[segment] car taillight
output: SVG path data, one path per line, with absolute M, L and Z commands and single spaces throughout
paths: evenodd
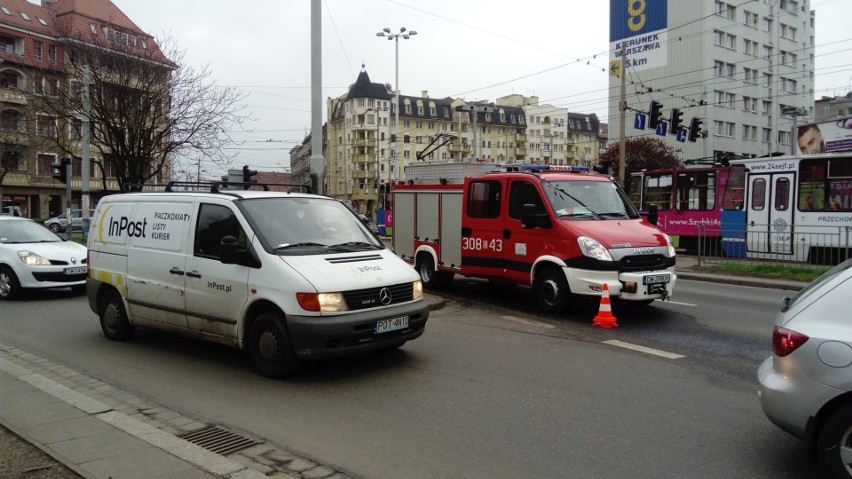
M 777 326 L 775 326 L 773 330 L 772 342 L 774 354 L 780 357 L 785 357 L 794 351 L 806 342 L 809 338 L 804 334 Z

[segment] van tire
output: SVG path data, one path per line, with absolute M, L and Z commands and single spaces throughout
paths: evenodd
M 442 271 L 437 271 L 431 256 L 427 254 L 422 254 L 418 257 L 417 266 L 417 270 L 420 276 L 424 288 L 432 290 L 437 289 L 443 289 L 449 286 L 455 274 Z
M 19 281 L 13 270 L 7 266 L 0 266 L 0 300 L 13 300 L 18 298 L 22 291 Z
M 258 316 L 251 325 L 248 338 L 248 348 L 251 359 L 258 371 L 264 376 L 275 379 L 287 376 L 295 372 L 298 367 L 298 359 L 294 354 L 292 345 L 281 315 L 273 312 L 267 312 Z
M 535 298 L 538 305 L 542 310 L 552 313 L 560 313 L 566 310 L 570 302 L 571 294 L 565 275 L 560 268 L 549 266 L 536 274 L 533 287 Z
M 129 339 L 133 334 L 136 328 L 129 322 L 121 295 L 115 289 L 111 289 L 104 293 L 100 301 L 100 322 L 103 333 L 109 340 L 122 341 Z

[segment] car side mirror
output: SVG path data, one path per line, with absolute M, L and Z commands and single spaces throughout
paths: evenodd
M 259 268 L 261 264 L 258 258 L 249 250 L 240 247 L 235 236 L 228 235 L 222 238 L 219 251 L 220 255 L 220 262 L 224 264 L 236 264 L 255 268 Z
M 649 206 L 649 212 L 647 218 L 647 219 L 651 224 L 656 225 L 658 221 L 658 206 L 655 204 L 653 204 Z
M 521 220 L 523 228 L 528 229 L 537 227 L 544 228 L 550 228 L 552 225 L 549 217 L 547 213 L 537 213 L 538 210 L 535 204 L 523 204 L 521 212 Z

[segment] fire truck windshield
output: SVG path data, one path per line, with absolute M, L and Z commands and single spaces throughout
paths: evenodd
M 628 199 L 614 183 L 599 181 L 572 180 L 570 181 L 551 181 L 543 182 L 542 186 L 554 212 L 559 217 L 602 220 L 609 219 L 636 219 L 640 216 Z

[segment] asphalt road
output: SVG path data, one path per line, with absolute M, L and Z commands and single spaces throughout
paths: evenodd
M 360 477 L 815 477 L 799 443 L 770 424 L 759 409 L 754 375 L 757 365 L 768 353 L 772 320 L 783 292 L 681 281 L 672 302 L 633 312 L 615 304 L 619 328 L 604 331 L 590 326 L 598 304 L 583 304 L 568 316 L 542 315 L 535 311 L 525 288 L 495 287 L 462 279 L 449 306 L 433 313 L 424 336 L 394 352 L 309 364 L 301 374 L 287 381 L 270 381 L 254 374 L 244 353 L 227 348 L 141 329 L 130 343 L 105 341 L 84 298 L 60 291 L 41 293 L 24 302 L 4 303 L 0 324 L 3 340 L 161 403 L 181 413 L 251 433 L 338 467 Z M 612 339 L 683 356 L 676 360 L 611 344 Z

